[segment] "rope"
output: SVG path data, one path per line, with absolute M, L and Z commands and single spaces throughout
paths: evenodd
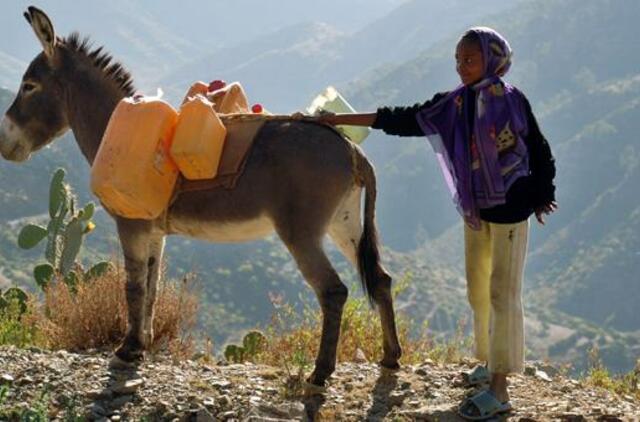
M 222 121 L 224 123 L 228 121 L 233 122 L 239 122 L 258 121 L 262 120 L 267 121 L 298 121 L 317 122 L 320 116 L 303 115 L 302 113 L 286 114 L 269 114 L 247 113 L 231 113 L 229 114 L 218 114 L 218 116 Z

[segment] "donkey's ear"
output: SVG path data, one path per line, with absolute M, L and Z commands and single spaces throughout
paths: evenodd
M 30 6 L 24 16 L 33 29 L 38 39 L 42 45 L 45 53 L 48 58 L 53 58 L 56 45 L 56 38 L 54 28 L 48 16 L 41 10 L 33 6 Z

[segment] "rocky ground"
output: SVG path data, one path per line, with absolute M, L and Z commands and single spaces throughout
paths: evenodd
M 472 363 L 440 365 L 429 361 L 417 366 L 406 366 L 395 374 L 381 374 L 376 365 L 368 363 L 340 363 L 325 394 L 306 397 L 299 395 L 300 383 L 283 369 L 250 364 L 235 365 L 211 364 L 201 361 L 172 362 L 168 357 L 150 358 L 137 372 L 109 370 L 107 353 L 74 354 L 62 351 L 49 352 L 36 349 L 24 350 L 4 347 L 0 349 L 0 419 L 19 420 L 18 415 L 26 409 L 47 414 L 51 420 L 72 421 L 88 420 L 111 421 L 231 421 L 340 420 L 349 421 L 372 420 L 407 421 L 416 420 L 439 421 L 458 421 L 455 408 L 468 391 L 459 385 L 461 371 L 468 370 Z M 632 397 L 620 397 L 607 391 L 584 386 L 578 381 L 562 377 L 551 368 L 530 365 L 526 375 L 513 377 L 512 400 L 515 410 L 508 416 L 517 421 L 548 420 L 640 420 L 640 403 Z

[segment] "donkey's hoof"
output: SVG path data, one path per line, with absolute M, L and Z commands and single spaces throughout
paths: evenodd
M 121 359 L 118 355 L 114 355 L 109 362 L 109 368 L 112 369 L 125 371 L 123 370 L 131 370 L 137 368 L 139 362 L 135 361 L 128 361 Z
M 307 397 L 322 395 L 326 394 L 327 390 L 326 384 L 321 386 L 316 384 L 314 384 L 307 380 L 308 381 L 305 381 L 303 385 L 304 389 L 304 395 Z
M 124 344 L 116 350 L 113 359 L 111 360 L 110 367 L 114 368 L 119 365 L 121 368 L 126 369 L 135 367 L 140 364 L 144 361 L 144 350 L 137 348 L 133 349 L 126 346 L 126 344 Z
M 400 363 L 389 364 L 391 365 L 385 364 L 382 360 L 380 363 L 379 361 L 380 369 L 380 375 L 383 376 L 390 376 L 396 374 L 401 368 L 399 364 Z

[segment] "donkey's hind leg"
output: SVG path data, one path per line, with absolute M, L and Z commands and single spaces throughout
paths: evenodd
M 329 230 L 330 236 L 347 260 L 351 262 L 354 268 L 358 269 L 358 248 L 363 232 L 361 220 L 361 188 L 354 188 L 340 206 L 331 223 Z M 379 310 L 383 339 L 383 358 L 380 363 L 383 367 L 396 370 L 399 366 L 398 361 L 401 355 L 401 350 L 397 335 L 391 290 L 391 277 L 381 265 L 376 272 L 376 280 L 373 295 L 373 299 Z
M 149 247 L 151 236 L 151 225 L 149 221 L 117 218 L 117 226 L 124 257 L 126 276 L 126 294 L 128 310 L 128 324 L 126 336 L 122 344 L 115 352 L 116 356 L 126 362 L 135 362 L 143 359 L 145 342 L 144 333 L 144 325 L 146 305 Z
M 358 247 L 363 230 L 361 219 L 361 194 L 362 190 L 360 187 L 354 186 L 350 193 L 348 194 L 338 208 L 329 226 L 329 234 L 334 243 L 345 257 L 353 266 L 357 271 L 358 267 L 357 257 Z
M 145 349 L 149 349 L 153 343 L 154 334 L 153 325 L 158 284 L 160 277 L 160 273 L 165 241 L 164 235 L 160 233 L 156 234 L 154 233 L 149 242 L 149 251 L 147 263 L 147 290 L 145 298 L 144 336 L 144 341 Z
M 284 235 L 283 231 L 277 230 L 295 260 L 303 276 L 314 290 L 318 298 L 323 315 L 322 330 L 320 346 L 315 363 L 315 368 L 308 381 L 314 385 L 323 386 L 325 382 L 335 370 L 337 349 L 343 308 L 348 296 L 348 289 L 341 281 L 337 273 L 332 266 L 322 247 L 322 235 L 312 236 L 305 235 L 297 237 Z
M 391 288 L 392 280 L 391 276 L 382 268 L 378 271 L 377 280 L 373 294 L 373 299 L 379 310 L 383 336 L 383 359 L 379 362 L 382 367 L 393 370 L 399 369 L 399 362 L 402 352 L 397 333 Z

